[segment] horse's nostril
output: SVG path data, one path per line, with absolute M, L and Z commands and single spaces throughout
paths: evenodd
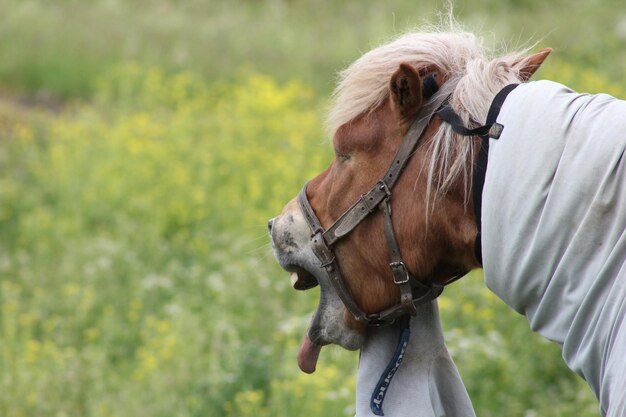
M 275 218 L 273 218 L 268 221 L 268 229 L 271 234 L 271 232 L 273 227 L 274 219 Z

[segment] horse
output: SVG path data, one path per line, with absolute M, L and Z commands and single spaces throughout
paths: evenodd
M 587 381 L 599 400 L 602 416 L 626 416 L 626 296 L 626 182 L 619 179 L 626 178 L 626 102 L 606 95 L 579 94 L 556 82 L 529 80 L 553 50 L 511 52 L 494 58 L 477 35 L 459 30 L 408 33 L 361 56 L 340 74 L 328 118 L 335 154 L 329 166 L 305 186 L 268 225 L 276 261 L 291 274 L 293 288 L 301 291 L 320 285 L 320 299 L 299 352 L 298 363 L 303 372 L 313 372 L 322 346 L 333 343 L 353 351 L 362 347 L 373 327 L 385 326 L 417 313 L 418 306 L 433 302 L 445 286 L 471 270 L 482 266 L 487 286 L 508 305 L 527 317 L 532 330 L 561 346 L 566 364 Z

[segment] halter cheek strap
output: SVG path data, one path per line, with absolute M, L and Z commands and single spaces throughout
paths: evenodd
M 443 289 L 443 285 L 436 283 L 429 277 L 422 280 L 413 277 L 408 270 L 402 258 L 395 234 L 391 213 L 392 190 L 414 152 L 433 115 L 442 105 L 455 88 L 458 80 L 454 79 L 447 82 L 433 95 L 420 111 L 407 133 L 386 173 L 369 191 L 364 194 L 325 231 L 308 200 L 305 184 L 298 197 L 298 202 L 312 233 L 311 241 L 312 249 L 326 273 L 336 292 L 346 307 L 358 321 L 371 326 L 382 326 L 392 324 L 399 316 L 416 314 L 415 305 L 429 301 L 440 295 Z M 400 303 L 378 313 L 368 315 L 357 305 L 345 283 L 333 250 L 334 244 L 353 230 L 367 217 L 375 211 L 381 212 L 384 218 L 385 235 L 390 255 L 390 267 L 394 282 L 398 285 L 401 295 Z

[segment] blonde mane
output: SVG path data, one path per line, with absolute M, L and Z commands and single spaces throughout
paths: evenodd
M 447 31 L 435 30 L 405 34 L 388 43 L 366 53 L 339 74 L 339 81 L 333 95 L 333 103 L 326 121 L 333 136 L 338 128 L 358 116 L 372 111 L 382 104 L 389 95 L 389 80 L 401 63 L 408 63 L 419 71 L 425 69 L 440 69 L 450 78 L 457 77 L 459 81 L 450 101 L 452 106 L 469 128 L 484 123 L 491 102 L 498 91 L 508 84 L 521 82 L 517 64 L 525 51 L 512 52 L 498 58 L 492 58 L 480 39 L 471 33 L 459 30 L 453 22 Z M 430 165 L 427 172 L 428 180 L 427 202 L 432 203 L 431 197 L 442 196 L 461 176 L 464 182 L 467 200 L 469 190 L 475 142 L 453 133 L 449 126 L 444 123 L 436 134 L 432 144 Z

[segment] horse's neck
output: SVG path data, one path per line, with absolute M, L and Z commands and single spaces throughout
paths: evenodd
M 418 417 L 474 417 L 475 415 L 469 398 L 455 366 L 445 347 L 436 301 L 418 307 L 418 314 L 411 319 L 411 337 L 405 356 L 390 385 L 383 406 L 383 410 L 386 416 Z M 399 328 L 393 327 L 371 330 L 361 352 L 357 384 L 356 417 L 374 416 L 369 407 L 372 392 L 382 373 L 389 363 L 398 342 Z

